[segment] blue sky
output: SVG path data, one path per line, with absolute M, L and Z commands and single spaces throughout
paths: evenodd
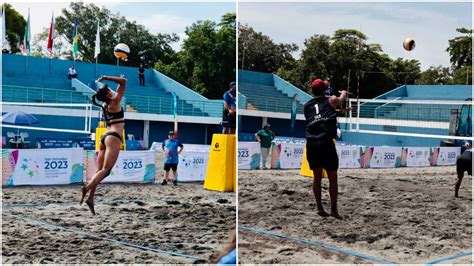
M 336 29 L 347 28 L 361 29 L 368 37 L 368 42 L 381 44 L 384 51 L 393 58 L 401 57 L 407 59 L 416 59 L 420 61 L 423 70 L 432 65 L 450 66 L 449 55 L 445 50 L 448 46 L 448 40 L 456 36 L 456 28 L 461 27 L 471 28 L 472 10 L 472 3 L 333 3 L 320 3 L 239 3 L 239 22 L 248 25 L 272 38 L 275 42 L 296 43 L 301 49 L 305 39 L 315 34 L 321 34 L 332 35 Z M 409 36 L 416 40 L 416 49 L 409 52 L 402 49 L 402 41 Z M 299 57 L 300 51 L 293 55 Z
M 236 8 L 236 4 L 231 2 L 221 3 L 196 3 L 150 2 L 146 3 L 134 2 L 99 2 L 95 5 L 103 6 L 112 11 L 144 25 L 153 33 L 177 33 L 180 37 L 181 41 L 185 36 L 184 32 L 186 27 L 199 20 L 209 19 L 218 22 L 224 13 L 235 12 Z M 28 6 L 30 9 L 32 35 L 40 32 L 44 27 L 48 27 L 51 19 L 51 14 L 54 10 L 55 15 L 61 14 L 62 8 L 68 7 L 70 3 L 64 2 L 36 3 L 27 3 L 15 2 L 10 4 L 26 18 L 28 13 Z M 173 48 L 179 49 L 181 42 L 173 45 Z

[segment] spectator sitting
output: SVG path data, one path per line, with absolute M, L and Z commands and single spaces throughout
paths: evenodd
M 68 79 L 77 78 L 78 75 L 76 71 L 74 66 L 71 66 L 68 71 Z

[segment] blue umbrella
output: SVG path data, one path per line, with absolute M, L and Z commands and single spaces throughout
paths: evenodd
M 19 125 L 24 126 L 28 126 L 39 123 L 38 119 L 32 115 L 20 111 L 16 111 L 14 112 L 9 112 L 2 116 L 2 118 L 1 122 L 4 124 Z
M 6 124 L 24 126 L 28 126 L 39 123 L 38 119 L 32 115 L 20 111 L 16 111 L 14 112 L 9 112 L 4 115 L 3 115 L 1 120 L 2 124 Z M 19 130 L 19 128 L 17 128 L 17 134 L 15 137 L 15 141 L 17 141 L 20 137 Z M 19 142 L 15 143 L 18 149 Z

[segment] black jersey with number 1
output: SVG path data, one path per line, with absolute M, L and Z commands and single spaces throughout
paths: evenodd
M 306 140 L 311 141 L 331 140 L 337 138 L 337 112 L 330 104 L 327 97 L 323 96 L 313 98 L 304 105 L 304 113 L 306 120 L 307 124 L 306 129 Z

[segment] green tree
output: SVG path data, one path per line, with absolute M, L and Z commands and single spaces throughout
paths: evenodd
M 298 46 L 295 44 L 290 44 L 276 43 L 269 37 L 260 32 L 256 32 L 250 27 L 246 25 L 239 25 L 239 45 L 238 47 L 239 51 L 238 66 L 242 69 L 249 70 L 272 73 L 277 71 L 279 68 L 292 63 L 295 59 L 293 58 L 292 53 L 298 50 Z
M 117 61 L 113 53 L 113 49 L 117 43 L 126 43 L 130 49 L 129 61 L 120 64 L 124 65 L 135 66 L 142 62 L 152 65 L 159 60 L 169 63 L 174 52 L 170 44 L 178 40 L 178 37 L 174 34 L 151 34 L 144 26 L 128 20 L 124 17 L 111 13 L 108 9 L 99 7 L 94 4 L 85 4 L 81 2 L 71 2 L 69 8 L 61 10 L 63 14 L 55 18 L 56 28 L 57 33 L 70 44 L 72 44 L 72 34 L 75 18 L 78 17 L 79 49 L 79 60 L 90 62 L 95 61 L 94 54 L 97 25 L 98 20 L 101 28 L 100 36 L 101 38 L 101 52 L 98 59 L 100 63 L 113 64 Z M 72 51 L 68 51 L 66 57 L 72 60 Z
M 16 11 L 10 4 L 5 3 L 2 8 L 5 8 L 6 32 L 6 37 L 10 46 L 10 53 L 17 53 L 21 52 L 21 45 L 25 30 L 26 21 L 21 14 Z
M 449 40 L 449 45 L 446 50 L 449 54 L 451 63 L 453 68 L 459 68 L 467 66 L 472 66 L 472 29 L 458 28 L 456 31 L 464 35 L 456 37 L 453 39 Z
M 235 26 L 236 16 L 235 12 L 223 15 L 219 24 L 209 20 L 199 21 L 186 28 L 185 32 L 187 37 L 183 42 L 181 51 L 175 54 L 172 58 L 171 63 L 160 61 L 155 64 L 156 69 L 205 96 L 211 98 L 221 99 L 223 94 L 228 89 L 230 81 L 235 81 L 235 41 L 236 31 Z
M 447 84 L 451 83 L 451 79 L 452 79 L 450 71 L 451 70 L 447 67 L 442 67 L 441 65 L 436 67 L 432 66 L 426 70 L 422 72 L 421 72 L 420 76 L 415 82 L 415 84 L 420 85 L 434 85 Z

